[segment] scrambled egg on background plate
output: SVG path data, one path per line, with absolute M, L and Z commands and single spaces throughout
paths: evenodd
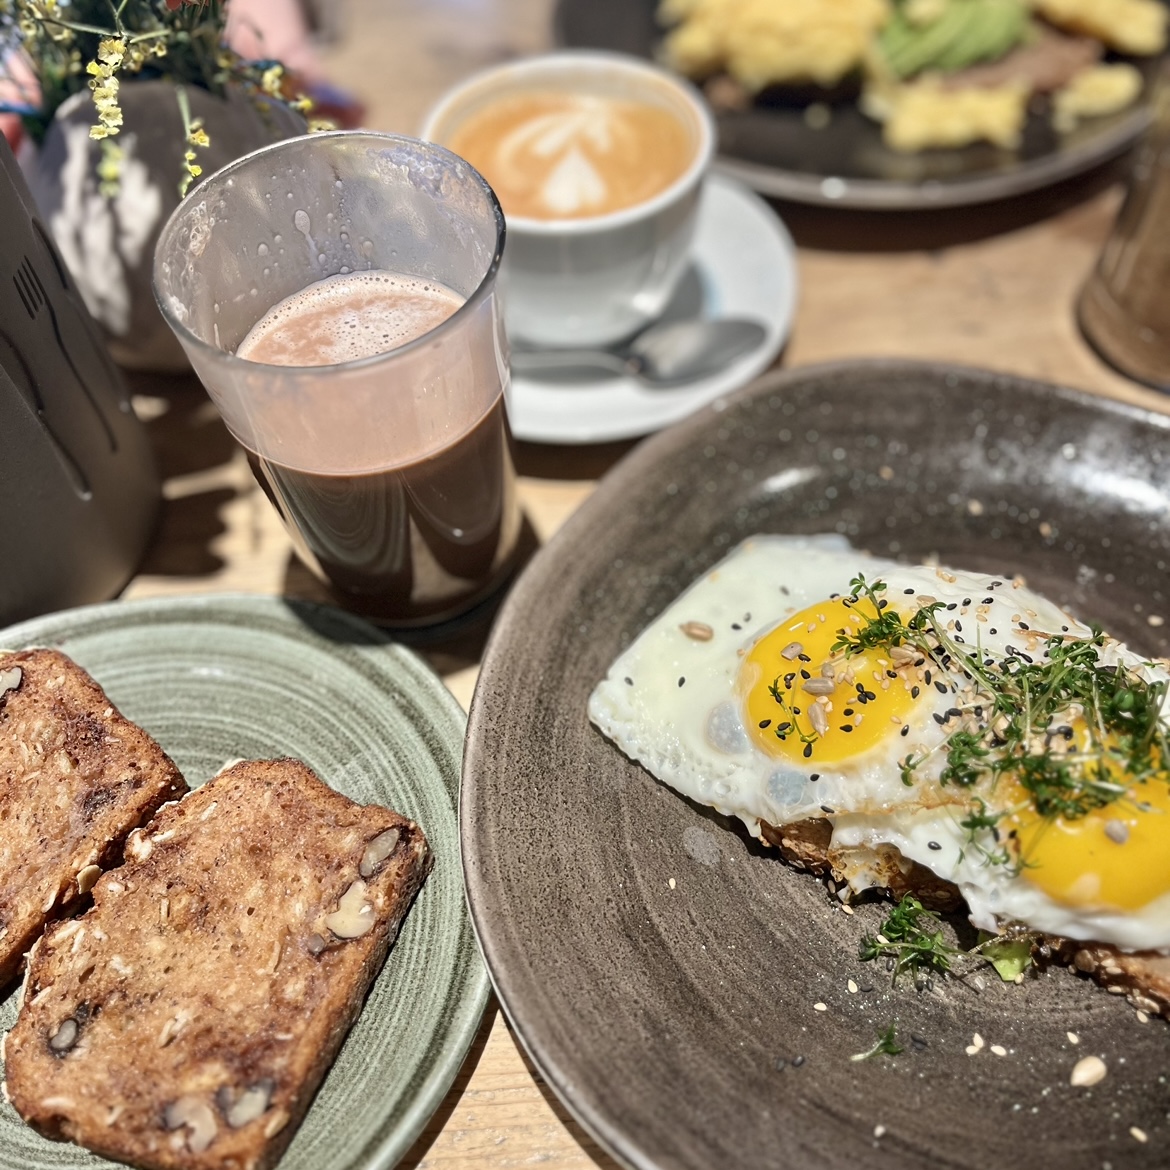
M 1122 110 L 1139 98 L 1142 76 L 1130 63 L 1101 63 L 1104 50 L 1135 56 L 1157 55 L 1167 44 L 1167 8 L 1157 0 L 661 0 L 658 17 L 671 28 L 663 47 L 667 64 L 696 79 L 726 72 L 751 95 L 771 85 L 811 84 L 830 88 L 858 71 L 863 76 L 862 109 L 882 124 L 886 144 L 903 152 L 958 147 L 982 140 L 1010 150 L 1019 145 L 1030 99 L 1037 93 L 1050 93 L 1056 130 L 1067 133 L 1082 119 Z

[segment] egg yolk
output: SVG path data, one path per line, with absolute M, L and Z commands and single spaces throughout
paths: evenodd
M 1159 774 L 1130 785 L 1124 797 L 1075 819 L 1043 817 L 1030 805 L 1029 794 L 1016 784 L 1023 811 L 1014 812 L 1005 823 L 1015 831 L 1022 877 L 1058 902 L 1071 907 L 1133 911 L 1170 892 L 1170 776 Z M 1078 747 L 1087 743 L 1088 736 L 1078 727 Z M 1120 772 L 1114 778 L 1121 784 L 1127 780 Z
M 911 711 L 924 685 L 915 670 L 898 670 L 887 648 L 856 651 L 850 658 L 831 650 L 843 630 L 854 634 L 877 615 L 871 601 L 839 598 L 812 605 L 788 618 L 759 639 L 745 656 L 739 671 L 739 689 L 749 733 L 761 750 L 806 768 L 829 766 L 854 758 L 903 734 Z

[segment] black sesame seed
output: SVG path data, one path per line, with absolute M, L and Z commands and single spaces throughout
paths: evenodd
M 1061 626 L 1062 632 L 1069 632 L 1069 628 L 1066 624 Z
M 1018 623 L 1018 628 L 1026 631 L 1030 630 L 1030 626 L 1022 621 Z
M 787 689 L 791 689 L 792 682 L 795 677 L 795 672 L 784 674 L 784 684 Z
M 884 609 L 888 607 L 888 601 L 883 599 L 879 600 L 877 608 L 878 608 L 879 612 Z
M 920 695 L 921 692 L 919 687 L 915 684 L 911 689 L 911 695 L 912 699 L 917 699 Z
M 928 848 L 934 851 L 941 851 L 942 847 L 941 844 L 935 841 L 928 841 Z
M 911 1034 L 911 1040 L 912 1046 L 921 1051 L 925 1049 L 928 1045 L 927 1039 L 917 1034 Z
M 771 719 L 763 719 L 758 724 L 759 728 L 765 729 L 771 725 Z
M 802 1054 L 792 1059 L 792 1064 L 794 1068 L 799 1068 L 804 1064 L 806 1059 Z
M 751 613 L 749 612 L 744 614 L 742 621 L 746 623 L 751 620 Z
M 961 632 L 962 630 L 962 626 L 960 620 L 956 619 L 955 622 L 955 630 Z
M 777 734 L 786 733 L 792 729 L 792 722 L 786 721 L 777 726 L 776 730 Z
M 872 992 L 874 988 L 872 983 L 867 982 L 860 984 L 859 990 L 863 993 L 868 993 Z
M 949 718 L 961 718 L 962 714 L 961 709 L 955 708 L 950 708 L 946 713 Z
M 867 701 L 875 701 L 877 697 L 875 693 L 869 690 L 863 691 L 863 693 Z
M 843 711 L 843 715 L 847 717 L 851 717 L 854 713 L 854 708 L 845 708 Z
M 983 604 L 989 605 L 994 603 L 994 598 L 990 596 L 983 599 Z
M 775 1060 L 774 1068 L 778 1071 L 783 1071 L 787 1064 L 787 1061 L 781 1057 Z
M 820 773 L 812 773 L 810 776 L 810 781 L 814 782 L 818 781 L 820 777 Z
M 892 679 L 896 679 L 898 676 L 896 671 L 891 669 L 887 669 L 886 674 L 888 678 Z
M 928 668 L 924 673 L 924 681 L 929 685 L 932 680 L 932 673 Z
M 946 608 L 947 611 L 954 611 L 957 607 L 957 603 L 952 602 L 947 605 Z
M 732 629 L 738 631 L 742 629 L 742 626 L 738 623 L 732 623 L 731 626 Z
M 902 727 L 900 734 L 904 737 L 908 735 L 910 729 L 908 725 Z
M 835 812 L 834 808 L 825 804 L 820 805 L 821 810 L 827 814 L 833 815 Z
M 971 602 L 971 598 L 966 598 L 961 602 L 962 606 L 966 607 L 970 606 Z
M 996 635 L 998 631 L 995 627 L 991 627 L 989 631 L 990 635 Z
M 850 724 L 845 725 L 841 725 L 840 728 L 841 731 L 847 733 L 851 733 L 854 727 Z
M 812 754 L 812 745 L 813 744 L 809 743 L 804 745 L 803 754 L 804 758 L 810 758 Z
M 678 686 L 681 688 L 685 683 L 685 677 L 680 676 L 678 680 Z
M 627 685 L 632 686 L 634 685 L 632 678 L 626 677 L 624 680 Z
M 798 657 L 800 661 L 807 663 L 811 663 L 811 658 L 806 654 L 801 653 Z
M 781 593 L 785 595 L 789 595 L 790 591 L 786 586 L 782 585 L 779 587 Z
M 795 706 L 791 708 L 793 715 L 799 715 L 802 713 L 801 708 Z
M 936 681 L 934 684 L 935 688 L 938 692 L 943 694 L 947 693 L 948 688 L 946 684 L 940 681 Z
M 903 592 L 907 595 L 911 595 L 916 591 L 912 588 L 905 588 Z
M 945 717 L 935 712 L 932 717 L 937 724 L 941 726 L 947 721 Z
M 810 672 L 802 668 L 799 673 L 803 679 L 807 680 L 811 678 Z

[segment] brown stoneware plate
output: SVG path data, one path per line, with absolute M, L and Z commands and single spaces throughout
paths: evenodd
M 706 408 L 634 450 L 532 563 L 507 602 L 490 642 L 470 718 L 461 797 L 462 850 L 472 915 L 499 997 L 534 1061 L 575 1117 L 623 1163 L 640 1168 L 858 1170 L 1027 1167 L 1067 1170 L 1129 1170 L 1170 1165 L 1170 1029 L 1063 967 L 1032 974 L 1019 985 L 946 979 L 920 991 L 857 959 L 858 940 L 885 916 L 880 902 L 843 914 L 821 883 L 789 868 L 729 822 L 681 798 L 623 755 L 586 721 L 586 699 L 613 659 L 683 588 L 752 532 L 844 533 L 856 547 L 909 560 L 931 556 L 977 571 L 1025 575 L 1031 585 L 1151 655 L 1170 652 L 1166 569 L 1170 562 L 1170 418 L 1052 386 L 960 367 L 863 361 L 778 373 Z M 1069 1085 L 1072 1066 L 1090 1052 L 1104 1057 L 1109 1075 L 1090 1090 Z M 853 1063 L 894 1020 L 906 1052 Z M 968 1056 L 976 1032 L 986 1046 Z
M 1090 170 L 1131 147 L 1149 120 L 1147 102 L 1114 114 L 1085 120 L 1071 133 L 1057 134 L 1047 110 L 1030 112 L 1018 150 L 1004 150 L 987 143 L 904 155 L 885 146 L 880 126 L 859 111 L 855 93 L 844 86 L 828 98 L 830 118 L 826 125 L 812 124 L 805 116 L 809 103 L 826 97 L 776 88 L 764 92 L 748 109 L 718 112 L 720 169 L 764 195 L 812 204 L 859 208 L 913 210 L 971 205 L 1027 193 Z M 655 19 L 659 0 L 559 0 L 554 21 L 558 42 L 568 48 L 598 48 L 655 58 L 664 32 Z M 1152 86 L 1158 65 L 1151 60 L 1133 59 Z

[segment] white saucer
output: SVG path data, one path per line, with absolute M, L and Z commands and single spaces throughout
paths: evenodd
M 517 439 L 549 443 L 578 444 L 636 438 L 674 423 L 719 396 L 746 383 L 769 366 L 788 338 L 797 296 L 796 248 L 786 228 L 766 203 L 739 182 L 713 174 L 706 181 L 699 213 L 691 265 L 663 318 L 741 316 L 758 320 L 768 331 L 759 346 L 715 375 L 675 388 L 652 388 L 631 377 L 601 375 L 586 379 L 513 374 L 509 404 L 510 428 Z

